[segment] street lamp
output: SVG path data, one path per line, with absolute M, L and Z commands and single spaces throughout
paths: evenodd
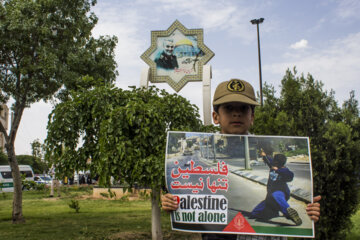
M 261 62 L 260 45 L 259 27 L 259 26 L 264 20 L 264 18 L 260 18 L 258 19 L 254 19 L 250 21 L 252 24 L 256 24 L 257 26 L 257 30 L 258 48 L 258 52 L 259 68 L 259 72 L 260 90 L 260 94 L 261 106 L 263 106 L 263 102 L 262 85 L 262 79 L 261 66 Z

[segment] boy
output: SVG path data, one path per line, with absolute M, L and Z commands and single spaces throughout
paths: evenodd
M 249 134 L 249 129 L 252 125 L 254 121 L 254 107 L 259 105 L 256 100 L 253 88 L 248 82 L 238 79 L 230 79 L 232 80 L 220 83 L 216 89 L 214 96 L 213 103 L 214 112 L 212 113 L 214 123 L 220 125 L 221 133 L 224 134 L 240 134 L 245 135 Z M 233 239 L 252 239 L 250 240 L 261 239 L 268 240 L 287 239 L 285 238 L 276 237 L 250 236 L 244 235 L 214 234 L 202 234 L 202 240 Z M 318 196 L 313 199 L 314 203 L 308 204 L 306 209 L 307 213 L 312 220 L 318 221 L 320 214 L 320 204 L 317 202 L 322 198 Z M 162 208 L 166 211 L 175 211 L 178 207 L 177 199 L 169 193 L 162 196 Z
M 262 219 L 267 220 L 279 216 L 279 210 L 287 218 L 292 220 L 296 225 L 301 225 L 302 221 L 295 209 L 291 208 L 287 201 L 290 199 L 290 190 L 287 183 L 292 181 L 294 177 L 294 173 L 288 169 L 285 165 L 287 160 L 285 155 L 281 154 L 276 154 L 274 158 L 266 156 L 266 153 L 262 151 L 261 155 L 264 161 L 268 165 L 270 169 L 268 181 L 267 186 L 267 194 L 266 198 L 255 207 L 251 213 L 252 218 Z

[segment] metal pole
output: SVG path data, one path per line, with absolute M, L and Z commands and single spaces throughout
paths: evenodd
M 258 47 L 258 51 L 259 69 L 259 73 L 260 91 L 260 96 L 261 106 L 263 106 L 263 102 L 262 85 L 262 79 L 261 62 L 260 44 L 259 23 L 260 25 L 264 20 L 264 18 L 260 18 L 258 19 L 254 19 L 250 21 L 252 24 L 256 24 L 257 26 L 257 33 Z
M 207 159 L 209 162 L 209 136 L 207 136 Z
M 210 125 L 212 124 L 211 115 L 211 76 L 212 78 L 211 66 L 209 65 L 204 65 L 203 68 L 203 81 L 202 79 L 203 85 L 203 105 L 204 121 L 204 125 Z
M 258 53 L 259 69 L 259 73 L 260 89 L 260 94 L 261 106 L 263 106 L 263 102 L 262 85 L 262 78 L 261 61 L 260 44 L 259 27 L 259 23 L 257 23 L 257 30 L 258 46 Z
M 212 135 L 213 143 L 213 148 L 214 160 L 214 164 L 216 161 L 216 154 L 215 139 L 215 135 Z
M 250 162 L 249 144 L 248 136 L 243 137 L 246 139 L 244 139 L 245 141 L 245 169 L 247 170 L 251 169 Z

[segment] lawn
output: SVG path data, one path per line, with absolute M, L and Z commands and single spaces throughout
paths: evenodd
M 151 207 L 150 200 L 146 199 L 141 199 L 134 201 L 130 201 L 127 199 L 117 200 L 95 199 L 91 198 L 91 188 L 76 188 L 67 189 L 60 198 L 48 198 L 49 193 L 46 191 L 28 191 L 23 193 L 23 213 L 27 223 L 16 225 L 11 223 L 12 193 L 0 194 L 0 239 L 62 239 L 130 239 L 151 239 Z M 164 234 L 164 239 L 195 239 L 193 234 L 171 231 L 169 217 L 168 213 L 162 213 L 162 226 Z M 79 213 L 69 207 L 70 200 L 78 200 L 80 208 Z
M 25 239 L 30 240 L 52 239 L 56 240 L 79 239 L 93 240 L 100 239 L 140 239 L 151 239 L 151 204 L 147 197 L 134 201 L 130 201 L 126 198 L 119 200 L 93 199 L 91 195 L 92 191 L 91 187 L 76 187 L 63 188 L 61 198 L 48 198 L 49 194 L 48 190 L 40 191 L 29 191 L 23 192 L 23 213 L 27 223 L 16 225 L 11 223 L 12 193 L 0 194 L 0 239 L 15 240 Z M 164 238 L 169 240 L 188 239 L 196 240 L 201 239 L 199 234 L 195 234 L 172 231 L 170 225 L 169 214 L 162 212 L 162 226 Z M 360 209 L 352 218 L 354 225 L 353 230 L 348 234 L 347 240 L 351 240 L 360 239 Z M 78 201 L 80 208 L 79 213 L 76 213 L 75 209 L 68 207 L 72 200 Z

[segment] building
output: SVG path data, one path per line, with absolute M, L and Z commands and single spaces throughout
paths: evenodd
M 0 116 L 0 120 L 6 131 L 8 131 L 9 121 L 9 109 L 4 103 L 1 107 Z M 0 133 L 0 146 L 3 151 L 4 151 L 5 145 L 5 137 L 3 133 Z

